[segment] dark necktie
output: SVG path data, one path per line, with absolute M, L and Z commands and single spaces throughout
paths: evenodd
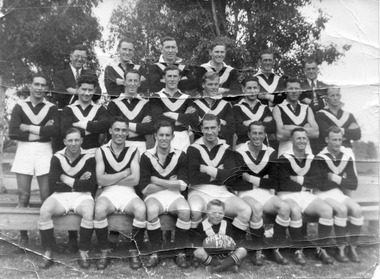
M 314 81 L 313 79 L 311 82 L 311 87 L 313 90 L 316 86 L 315 82 Z
M 76 75 L 75 78 L 77 82 L 78 79 L 80 74 L 79 69 L 76 69 Z

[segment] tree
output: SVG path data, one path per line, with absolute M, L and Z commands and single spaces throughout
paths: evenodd
M 231 65 L 239 69 L 250 68 L 256 70 L 260 52 L 269 47 L 273 48 L 277 54 L 278 63 L 277 68 L 279 72 L 292 76 L 299 76 L 302 72 L 302 61 L 307 57 L 313 57 L 319 62 L 325 61 L 330 64 L 338 60 L 350 46 L 346 45 L 339 47 L 333 44 L 322 45 L 318 41 L 328 19 L 321 9 L 317 11 L 317 19 L 313 22 L 308 21 L 302 14 L 300 8 L 310 4 L 312 0 L 270 0 L 262 1 L 240 0 L 189 0 L 185 2 L 172 0 L 137 0 L 131 5 L 124 4 L 114 10 L 111 21 L 111 28 L 112 34 L 108 41 L 111 47 L 117 36 L 126 36 L 135 41 L 137 51 L 136 58 L 140 59 L 156 53 L 158 39 L 165 35 L 171 35 L 177 39 L 181 56 L 196 66 L 208 60 L 207 45 L 216 37 L 222 37 L 230 47 L 227 60 Z
M 3 0 L 0 9 L 0 102 L 0 116 L 4 117 L 5 88 L 25 85 L 33 72 L 42 71 L 51 79 L 54 72 L 67 66 L 70 50 L 73 45 L 84 44 L 92 51 L 96 40 L 101 40 L 101 28 L 97 20 L 92 14 L 92 8 L 98 4 L 98 0 L 42 0 L 38 1 L 30 0 Z M 95 69 L 97 65 L 97 59 L 90 53 L 88 60 L 88 66 Z M 3 152 L 2 145 L 3 137 L 0 137 L 0 158 Z M 4 187 L 2 180 L 2 174 L 0 171 L 0 187 Z M 2 168 L 2 163 L 0 159 L 0 168 Z

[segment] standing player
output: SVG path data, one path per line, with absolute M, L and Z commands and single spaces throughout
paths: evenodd
M 306 130 L 309 138 L 318 138 L 319 133 L 318 126 L 315 120 L 313 112 L 309 106 L 301 103 L 299 101 L 301 90 L 300 83 L 298 79 L 289 78 L 286 83 L 286 99 L 280 104 L 273 109 L 273 116 L 276 122 L 277 130 L 277 138 L 279 142 L 278 156 L 292 148 L 291 139 L 291 132 L 296 128 L 301 127 Z M 310 145 L 307 152 L 311 153 Z
M 260 70 L 254 75 L 258 78 L 260 86 L 260 93 L 261 93 L 258 97 L 262 103 L 271 107 L 282 102 L 285 98 L 282 93 L 286 85 L 285 84 L 286 80 L 285 76 L 281 76 L 274 74 L 273 69 L 275 64 L 274 53 L 272 50 L 268 49 L 261 53 L 260 58 Z
M 318 151 L 322 150 L 325 145 L 325 140 L 327 136 L 326 132 L 330 126 L 336 126 L 341 129 L 343 135 L 343 139 L 342 146 L 352 149 L 351 141 L 355 141 L 361 139 L 361 130 L 353 114 L 343 110 L 342 109 L 341 97 L 340 88 L 335 87 L 331 87 L 327 89 L 326 99 L 327 107 L 320 110 L 316 115 L 316 120 L 319 126 L 320 131 L 318 145 Z
M 232 96 L 241 94 L 241 88 L 238 79 L 238 72 L 232 67 L 224 63 L 224 60 L 226 56 L 227 48 L 225 43 L 221 42 L 215 42 L 210 45 L 209 53 L 211 58 L 209 62 L 203 64 L 198 67 L 197 74 L 197 85 L 199 92 L 202 92 L 204 81 L 203 77 L 206 72 L 216 73 L 219 77 L 219 94 L 223 96 L 232 95 Z
M 195 229 L 202 220 L 202 216 L 206 209 L 207 203 L 213 199 L 217 198 L 225 203 L 225 213 L 229 218 L 233 218 L 234 239 L 240 241 L 245 238 L 251 215 L 251 207 L 229 191 L 226 188 L 232 185 L 232 178 L 236 168 L 234 152 L 222 141 L 218 137 L 220 129 L 220 122 L 218 117 L 212 114 L 206 114 L 203 118 L 201 125 L 203 136 L 192 144 L 187 150 L 189 181 L 191 186 L 189 190 L 188 199 L 190 205 L 192 226 Z
M 67 214 L 70 210 L 81 216 L 79 249 L 80 259 L 78 260 L 79 264 L 82 268 L 89 268 L 88 253 L 91 248 L 91 239 L 93 231 L 93 223 L 94 201 L 91 195 L 96 189 L 95 159 L 92 154 L 84 153 L 81 147 L 83 140 L 81 136 L 81 132 L 76 128 L 70 128 L 66 133 L 64 140 L 66 148 L 56 153 L 51 160 L 51 165 L 49 175 L 49 184 L 50 190 L 53 194 L 45 200 L 41 207 L 38 225 L 40 232 L 42 245 L 45 249 L 45 259 L 40 267 L 44 269 L 50 267 L 53 263 L 52 259 L 53 255 L 54 237 L 54 231 L 52 217 Z
M 218 116 L 221 122 L 220 138 L 225 139 L 228 145 L 232 146 L 233 142 L 233 137 L 235 125 L 234 120 L 233 111 L 231 105 L 228 101 L 223 100 L 220 92 L 218 91 L 220 78 L 218 74 L 214 72 L 207 72 L 203 75 L 202 79 L 203 97 L 198 99 L 194 101 L 194 106 L 197 111 L 199 119 L 201 120 L 205 114 L 210 113 Z M 199 138 L 200 131 L 195 134 L 195 139 Z
M 271 112 L 268 106 L 262 104 L 258 99 L 259 92 L 260 88 L 259 81 L 257 77 L 247 76 L 242 82 L 244 98 L 237 104 L 233 108 L 235 120 L 237 140 L 236 142 L 236 146 L 245 143 L 249 140 L 248 135 L 248 126 L 254 121 L 261 121 L 265 127 L 266 133 L 268 134 L 268 138 L 271 148 L 277 149 L 278 143 L 275 137 L 276 128 L 276 124 L 273 117 Z
M 274 233 L 273 237 L 276 245 L 280 246 L 285 244 L 286 240 L 286 232 L 290 222 L 290 209 L 288 204 L 273 194 L 270 190 L 277 190 L 278 185 L 276 168 L 277 170 L 276 161 L 277 155 L 274 149 L 266 146 L 263 142 L 266 136 L 264 123 L 260 121 L 253 121 L 248 128 L 248 133 L 249 141 L 241 145 L 236 151 L 238 153 L 237 160 L 241 177 L 235 183 L 235 190 L 239 191 L 237 196 L 249 204 L 252 210 L 251 233 L 253 242 L 261 246 L 265 244 L 262 214 L 276 215 L 274 226 Z M 276 262 L 280 264 L 288 264 L 288 260 L 281 255 L 278 249 L 273 249 L 273 257 Z M 252 260 L 255 265 L 262 265 L 264 261 L 260 250 L 258 250 Z
M 197 124 L 197 116 L 195 108 L 193 106 L 193 102 L 189 97 L 189 95 L 184 94 L 178 89 L 178 85 L 180 77 L 180 71 L 178 67 L 174 65 L 170 65 L 164 69 L 165 88 L 158 92 L 152 95 L 151 102 L 152 110 L 152 114 L 154 121 L 158 121 L 162 119 L 168 120 L 170 122 L 174 124 L 174 139 L 172 142 L 172 146 L 177 149 L 185 150 L 190 144 L 189 129 Z
M 329 239 L 333 224 L 333 214 L 332 209 L 329 205 L 319 198 L 311 193 L 310 190 L 316 188 L 321 182 L 321 176 L 318 164 L 312 153 L 307 152 L 308 136 L 307 131 L 301 127 L 297 127 L 290 132 L 292 148 L 280 156 L 278 162 L 278 171 L 279 187 L 278 196 L 290 205 L 291 211 L 290 215 L 291 219 L 289 231 L 292 239 L 295 243 L 295 245 L 299 245 L 303 238 L 302 229 L 302 214 L 309 216 L 318 216 L 318 237 L 322 243 Z M 323 264 L 332 264 L 333 260 L 327 253 L 325 249 L 317 247 L 317 255 Z M 303 265 L 306 263 L 302 249 L 298 249 L 295 253 L 295 263 Z
M 161 90 L 166 87 L 165 77 L 165 68 L 171 65 L 178 67 L 179 71 L 179 78 L 178 87 L 181 91 L 185 92 L 193 90 L 196 88 L 196 79 L 190 68 L 187 66 L 181 58 L 177 57 L 178 50 L 177 43 L 174 38 L 167 36 L 161 39 L 161 55 L 158 62 L 154 63 L 150 68 L 149 73 L 149 80 L 150 92 L 157 92 Z
M 30 91 L 30 95 L 26 100 L 22 100 L 17 103 L 12 111 L 9 129 L 9 135 L 12 140 L 18 140 L 18 144 L 11 172 L 16 173 L 18 192 L 18 207 L 27 207 L 29 204 L 32 179 L 35 174 L 37 178 L 42 203 L 49 195 L 49 191 L 48 176 L 52 154 L 51 137 L 55 137 L 59 135 L 59 128 L 57 125 L 57 107 L 44 99 L 47 88 L 47 78 L 41 74 L 35 74 L 29 87 Z M 22 247 L 28 245 L 28 236 L 27 231 L 20 231 L 19 245 Z
M 109 245 L 108 238 L 108 227 L 107 216 L 117 211 L 134 216 L 131 237 L 131 243 L 136 249 L 132 250 L 131 267 L 136 270 L 142 266 L 141 261 L 137 254 L 137 246 L 141 250 L 143 246 L 144 233 L 146 226 L 146 208 L 144 203 L 136 194 L 134 188 L 138 184 L 140 175 L 139 158 L 139 153 L 137 148 L 133 146 L 127 147 L 125 144 L 125 140 L 128 134 L 128 121 L 124 118 L 119 116 L 112 120 L 110 131 L 111 139 L 109 142 L 98 149 L 95 153 L 97 182 L 102 188 L 102 194 L 96 199 L 95 208 L 94 226 L 101 252 L 101 258 L 97 264 L 97 269 L 101 270 L 106 268 L 108 264 Z
M 147 93 L 148 87 L 147 81 L 144 75 L 146 70 L 140 65 L 132 63 L 132 59 L 134 54 L 134 45 L 132 41 L 128 39 L 123 39 L 119 41 L 117 48 L 118 62 L 107 66 L 105 69 L 104 78 L 104 83 L 108 94 L 112 99 L 117 97 L 121 94 L 125 92 L 126 80 L 126 75 L 128 71 L 133 70 L 137 71 L 141 77 L 141 86 L 138 91 L 142 93 Z
M 343 193 L 342 190 L 357 190 L 358 182 L 355 166 L 355 161 L 351 151 L 342 146 L 343 138 L 343 133 L 338 127 L 332 126 L 326 132 L 326 139 L 327 146 L 318 154 L 317 158 L 322 176 L 322 182 L 314 193 L 332 207 L 334 212 L 334 228 L 338 243 L 335 258 L 340 262 L 348 262 L 349 258 L 353 262 L 361 262 L 356 250 L 356 246 L 363 222 L 363 219 L 361 207 L 351 198 Z M 348 243 L 348 259 L 345 253 L 346 244 L 345 237 L 347 233 L 350 235 Z M 348 226 L 346 221 L 349 220 Z
M 159 216 L 165 212 L 176 215 L 177 219 L 175 230 L 175 240 L 176 248 L 186 247 L 190 244 L 189 235 L 189 230 L 191 225 L 190 218 L 190 208 L 188 203 L 182 194 L 186 189 L 188 184 L 187 163 L 185 152 L 175 149 L 170 145 L 174 137 L 174 128 L 172 124 L 164 120 L 158 122 L 155 134 L 157 147 L 148 150 L 141 156 L 140 169 L 140 186 L 145 198 L 145 202 L 147 209 L 147 227 L 149 239 L 154 253 L 151 256 L 146 267 L 155 267 L 158 263 L 158 257 L 157 253 L 162 245 L 162 234 Z M 179 267 L 186 268 L 190 266 L 184 254 L 180 253 L 176 258 L 176 263 Z
M 101 144 L 102 139 L 101 135 L 107 132 L 109 122 L 107 110 L 101 105 L 97 105 L 92 102 L 92 97 L 97 87 L 99 86 L 97 77 L 94 75 L 82 75 L 78 78 L 77 85 L 77 90 L 78 100 L 63 109 L 61 120 L 61 133 L 64 135 L 69 128 L 74 127 L 80 129 L 83 137 L 83 141 L 82 148 L 87 150 L 95 155 L 95 151 Z
M 127 118 L 129 122 L 128 136 L 126 144 L 130 146 L 132 145 L 138 147 L 140 155 L 146 150 L 146 135 L 153 134 L 154 130 L 154 127 L 151 115 L 152 114 L 149 100 L 144 99 L 138 95 L 138 89 L 141 83 L 140 78 L 140 73 L 136 70 L 129 70 L 125 76 L 125 90 L 123 95 L 109 103 L 107 110 L 108 110 L 110 116 L 123 116 Z

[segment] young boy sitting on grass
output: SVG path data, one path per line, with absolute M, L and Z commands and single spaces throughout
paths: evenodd
M 207 218 L 199 224 L 196 230 L 199 242 L 202 243 L 202 247 L 197 248 L 194 252 L 194 257 L 201 263 L 206 266 L 206 269 L 211 273 L 223 272 L 231 267 L 233 272 L 238 272 L 238 266 L 247 254 L 246 248 L 240 247 L 236 248 L 236 244 L 232 237 L 233 233 L 232 225 L 223 219 L 225 215 L 225 204 L 221 201 L 217 199 L 213 199 L 207 205 Z M 224 259 L 221 261 L 218 259 L 220 258 Z

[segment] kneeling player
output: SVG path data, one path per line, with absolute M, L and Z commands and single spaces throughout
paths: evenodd
M 212 273 L 221 272 L 228 269 L 229 267 L 233 267 L 234 272 L 238 272 L 238 266 L 248 253 L 244 247 L 239 247 L 236 249 L 236 244 L 233 238 L 233 230 L 232 225 L 223 219 L 225 215 L 225 204 L 219 200 L 213 199 L 207 205 L 207 218 L 199 224 L 196 229 L 199 240 L 202 242 L 202 247 L 195 249 L 194 254 L 195 258 L 204 265 L 209 266 L 209 271 Z M 209 254 L 221 254 L 227 250 L 232 250 L 224 260 L 220 262 L 217 258 L 218 255 L 212 256 Z
M 273 237 L 276 245 L 280 246 L 285 244 L 286 240 L 286 230 L 290 223 L 290 209 L 289 205 L 278 197 L 271 193 L 271 189 L 277 190 L 278 183 L 276 175 L 276 161 L 277 155 L 274 149 L 266 146 L 263 142 L 266 137 L 264 122 L 258 121 L 254 121 L 248 127 L 248 135 L 249 141 L 239 146 L 236 152 L 238 153 L 237 162 L 240 168 L 240 177 L 235 184 L 235 189 L 239 191 L 237 195 L 252 207 L 252 215 L 250 225 L 252 238 L 255 244 L 264 245 L 265 241 L 262 214 L 267 214 L 276 215 L 274 226 L 274 233 Z M 288 264 L 288 260 L 281 255 L 278 249 L 273 249 L 273 259 L 280 264 Z M 263 265 L 263 257 L 259 249 L 251 261 L 256 265 Z
M 320 168 L 323 180 L 319 188 L 314 193 L 333 208 L 334 216 L 334 228 L 337 239 L 338 245 L 335 257 L 339 262 L 348 262 L 349 258 L 353 262 L 361 262 L 356 250 L 356 245 L 363 222 L 361 206 L 348 196 L 343 193 L 344 190 L 356 190 L 358 185 L 358 181 L 354 165 L 355 163 L 351 150 L 342 146 L 343 136 L 341 129 L 335 126 L 331 126 L 327 131 L 325 140 L 328 145 L 318 154 L 317 158 Z M 350 234 L 348 249 L 348 259 L 345 253 L 345 240 L 346 232 Z M 351 218 L 347 227 L 348 215 Z
M 148 220 L 147 225 L 148 234 L 152 249 L 155 252 L 161 249 L 162 241 L 162 233 L 159 215 L 165 212 L 170 212 L 178 217 L 175 230 L 175 238 L 176 248 L 189 246 L 189 230 L 191 225 L 190 218 L 190 206 L 181 193 L 186 190 L 188 182 L 187 175 L 187 162 L 185 152 L 172 148 L 171 143 L 174 137 L 174 127 L 169 121 L 162 120 L 157 123 L 155 138 L 158 146 L 148 150 L 142 155 L 140 165 L 140 184 L 145 198 L 145 202 L 147 209 L 147 216 Z M 186 268 L 190 265 L 182 252 L 176 257 L 176 262 L 179 267 Z M 158 263 L 158 257 L 156 253 L 153 253 L 148 262 L 146 267 L 155 267 Z
M 97 264 L 97 269 L 101 270 L 106 268 L 108 264 L 108 254 L 110 249 L 108 239 L 108 227 L 107 216 L 117 211 L 134 216 L 131 240 L 136 240 L 131 242 L 131 246 L 137 245 L 141 251 L 143 244 L 144 233 L 146 226 L 146 208 L 144 203 L 136 194 L 134 188 L 138 183 L 140 174 L 139 159 L 139 154 L 136 146 L 126 146 L 125 141 L 128 134 L 128 124 L 126 118 L 119 116 L 114 118 L 109 131 L 111 138 L 110 142 L 104 145 L 97 150 L 95 155 L 96 163 L 96 172 L 98 184 L 102 187 L 102 192 L 96 201 L 94 226 L 100 248 L 102 253 L 101 258 Z M 137 254 L 137 246 L 136 249 L 131 250 L 132 255 L 131 262 L 131 266 L 134 270 L 142 266 L 141 261 Z
M 52 216 L 63 215 L 71 211 L 81 216 L 79 251 L 80 255 L 79 265 L 83 268 L 89 268 L 88 253 L 91 247 L 91 238 L 93 231 L 93 223 L 94 201 L 90 193 L 96 191 L 95 161 L 93 155 L 82 153 L 81 145 L 83 141 L 80 131 L 76 128 L 71 128 L 67 130 L 64 142 L 66 148 L 56 153 L 51 160 L 51 166 L 49 174 L 49 184 L 52 194 L 43 204 L 40 210 L 40 218 L 38 224 L 41 236 L 42 246 L 46 249 L 44 261 L 40 267 L 45 269 L 51 266 L 54 262 L 50 259 L 53 257 L 52 249 L 54 245 L 53 225 Z

